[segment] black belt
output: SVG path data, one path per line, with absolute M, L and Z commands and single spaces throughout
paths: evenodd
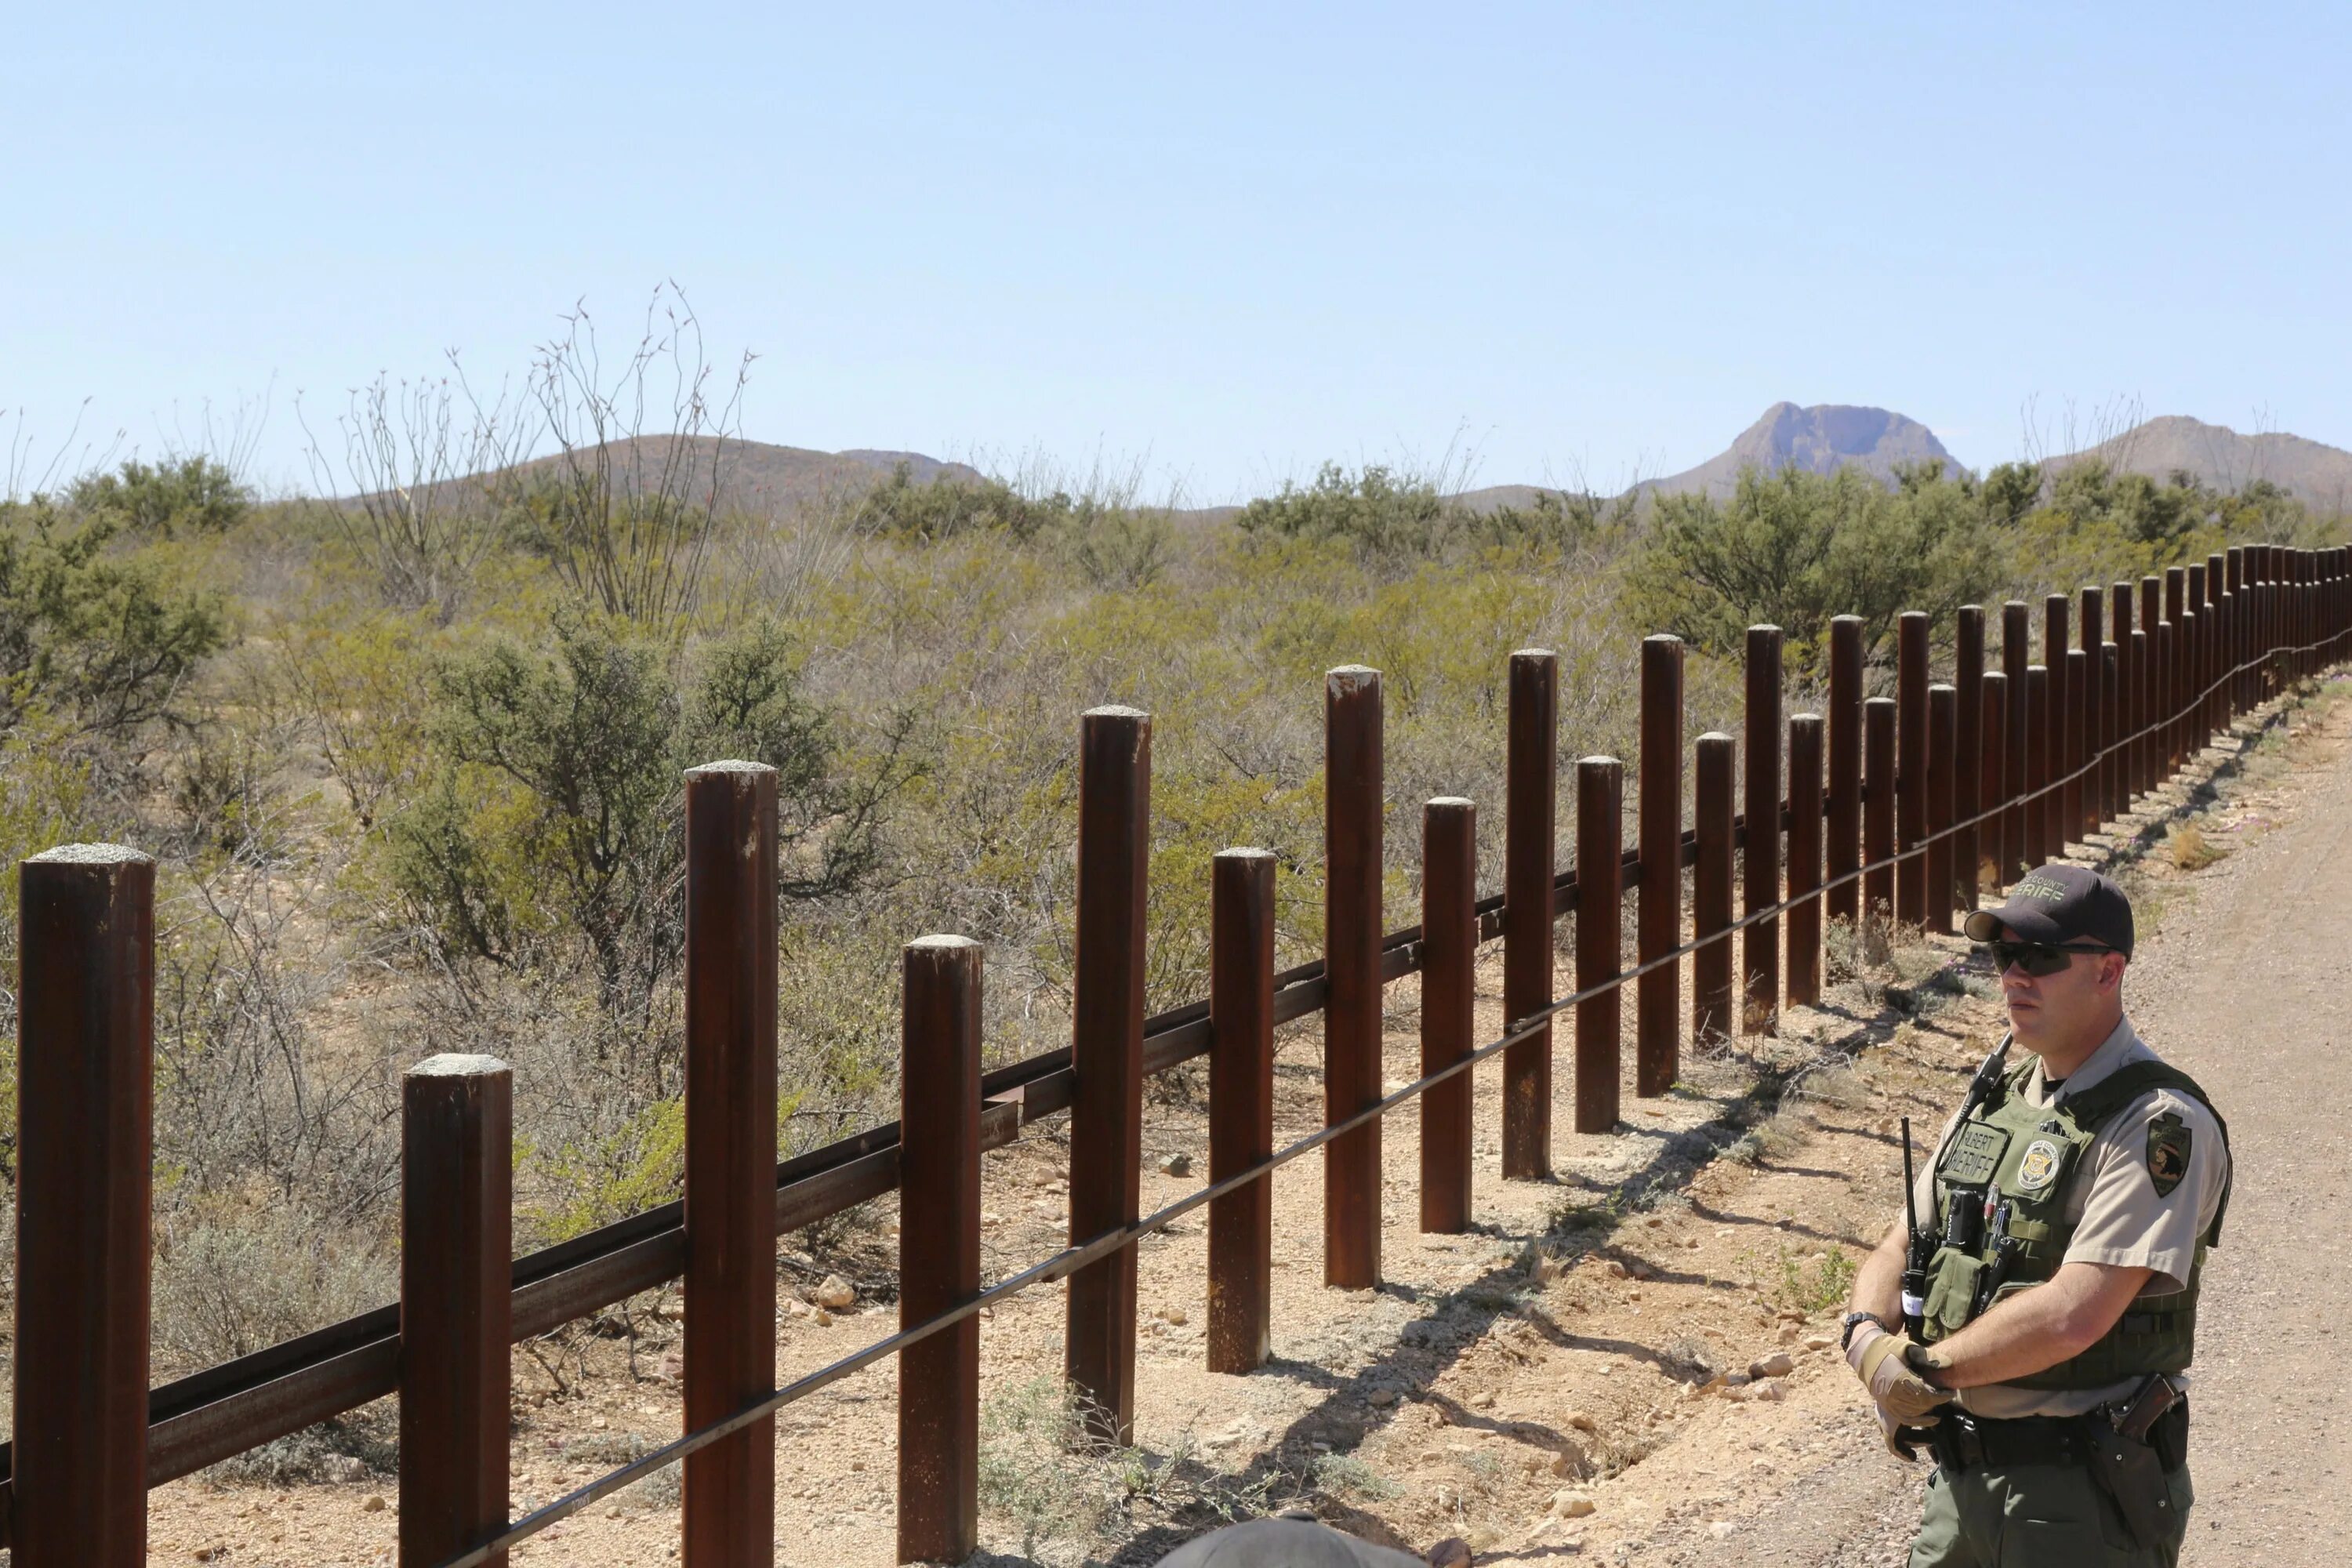
M 1981 1468 L 2001 1468 L 2037 1465 L 2077 1465 L 2086 1463 L 2091 1454 L 2083 1416 L 2004 1419 L 1978 1418 L 1948 1405 L 1937 1424 L 1927 1432 L 1929 1445 L 1941 1467 L 1956 1472 Z
M 2067 1417 L 1982 1418 L 1948 1405 L 1941 1411 L 1938 1424 L 1927 1431 L 1927 1445 L 1942 1467 L 1954 1472 L 1982 1468 L 2002 1468 L 2037 1465 L 2072 1466 L 2086 1463 L 2092 1455 L 2086 1424 L 2107 1419 L 2098 1413 Z M 2149 1436 L 2168 1473 L 2185 1461 L 2187 1408 L 2185 1401 L 2161 1417 Z

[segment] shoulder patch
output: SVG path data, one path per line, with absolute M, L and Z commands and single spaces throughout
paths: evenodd
M 2178 1114 L 2168 1110 L 2154 1118 L 2147 1126 L 2147 1163 L 2154 1189 L 2159 1197 L 2168 1196 L 2179 1185 L 2188 1173 L 2193 1133 Z

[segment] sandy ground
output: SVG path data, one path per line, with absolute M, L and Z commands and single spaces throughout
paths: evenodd
M 1063 1303 L 1054 1289 L 1006 1302 L 982 1325 L 988 1563 L 1147 1562 L 1222 1519 L 1301 1506 L 1363 1536 L 1419 1550 L 1459 1533 L 1487 1561 L 1854 1565 L 1901 1562 L 1923 1475 L 1887 1458 L 1831 1342 L 1846 1272 L 1900 1201 L 1896 1116 L 1936 1123 L 2001 1026 L 1987 977 L 1969 974 L 1964 943 L 1949 939 L 1902 952 L 1740 1051 L 1689 1062 L 1674 1094 L 1644 1102 L 1624 1084 L 1625 1122 L 1607 1137 L 1557 1132 L 1555 1180 L 1501 1183 L 1496 1075 L 1480 1075 L 1476 1233 L 1432 1238 L 1416 1234 L 1414 1118 L 1388 1123 L 1384 1286 L 1353 1294 L 1321 1287 L 1320 1164 L 1311 1156 L 1277 1176 L 1274 1362 L 1244 1379 L 1202 1370 L 1203 1226 L 1197 1215 L 1142 1245 L 1137 1449 L 1073 1456 L 1051 1441 Z M 2197 1510 L 2189 1562 L 2315 1563 L 2345 1519 L 2343 1430 L 2329 1415 L 2330 1303 L 2344 1300 L 2344 1133 L 2333 1125 L 2335 984 L 2352 959 L 2352 925 L 2336 915 L 2352 883 L 2352 703 L 2247 757 L 2199 819 L 2225 858 L 2191 875 L 2150 863 L 2131 1010 L 2151 1042 L 2200 1077 L 2230 1116 L 2242 1170 L 2225 1247 L 2216 1255 L 2198 1372 Z M 515 1502 L 540 1503 L 679 1430 L 673 1296 L 516 1357 Z M 778 1562 L 879 1564 L 892 1561 L 896 1372 L 886 1362 L 785 1411 L 777 1423 Z M 367 1472 L 336 1483 L 270 1486 L 194 1477 L 153 1495 L 152 1560 L 289 1567 L 392 1562 L 391 1479 Z M 791 1237 L 780 1254 L 779 1373 L 809 1371 L 889 1331 L 893 1211 L 879 1205 L 818 1247 Z M 988 1157 L 984 1272 L 994 1279 L 1052 1251 L 1067 1205 L 1053 1124 Z M 660 1564 L 676 1559 L 676 1487 L 656 1479 L 551 1530 L 514 1553 L 517 1564 Z M 1179 1093 L 1147 1107 L 1147 1209 L 1199 1185 L 1207 1151 L 1202 1106 Z M 1313 1029 L 1286 1036 L 1276 1081 L 1281 1131 L 1296 1137 L 1320 1118 Z M 1388 1073 L 1401 1083 L 1415 1071 L 1414 993 L 1391 987 Z M 821 1315 L 805 1300 L 834 1271 L 859 1288 L 858 1305 Z M 2179 790 L 2129 826 L 2152 836 L 2193 804 Z M 1482 984 L 1481 1033 L 1500 1026 L 1498 972 Z M 1555 1127 L 1573 1124 L 1563 1037 Z

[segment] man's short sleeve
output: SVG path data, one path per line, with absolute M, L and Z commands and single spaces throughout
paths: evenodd
M 2151 1268 L 2156 1273 L 2143 1295 L 2172 1294 L 2186 1289 L 2199 1239 L 2210 1229 L 2220 1204 L 2229 1169 L 2220 1127 L 2209 1110 L 2191 1098 L 2161 1089 L 2136 1100 L 2105 1127 L 2085 1153 L 2083 1211 L 2063 1260 Z

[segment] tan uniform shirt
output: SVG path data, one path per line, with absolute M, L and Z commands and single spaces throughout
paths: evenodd
M 2064 1215 L 2075 1226 L 2062 1263 L 2082 1262 L 2154 1269 L 2139 1298 L 2144 1300 L 2185 1290 L 2199 1237 L 2210 1230 L 2223 1194 L 2229 1164 L 2219 1125 L 2205 1106 L 2190 1097 L 2160 1088 L 2137 1098 L 2107 1122 L 2088 1148 L 2070 1181 Z M 2138 1378 L 2106 1388 L 2050 1392 L 1994 1384 L 1961 1392 L 1959 1404 L 1972 1414 L 1990 1418 L 2074 1415 L 2130 1394 Z M 2128 1063 L 2159 1059 L 2137 1037 L 2126 1016 L 2053 1096 L 2038 1064 L 2023 1087 L 2030 1103 L 2045 1107 L 2091 1087 Z M 2147 1166 L 2147 1127 L 2158 1116 L 2169 1112 L 2191 1133 L 2188 1172 L 2169 1194 L 2158 1197 Z M 1923 1216 L 1935 1213 L 1934 1160 L 1919 1173 L 1915 1197 Z M 1937 1151 L 1952 1132 L 1948 1122 Z

